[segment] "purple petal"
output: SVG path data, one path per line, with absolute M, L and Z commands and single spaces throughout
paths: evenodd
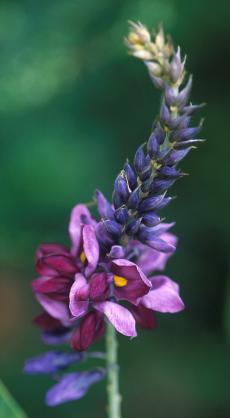
M 89 291 L 89 286 L 86 279 L 82 274 L 78 273 L 75 277 L 75 280 L 70 290 L 69 299 L 70 300 L 69 304 L 69 308 L 71 313 L 75 318 L 79 318 L 86 314 L 88 307 L 89 303 L 87 299 L 88 299 Z
M 68 292 L 69 289 L 71 285 L 72 281 L 70 278 L 64 277 L 39 277 L 39 278 L 32 281 L 32 288 L 35 293 L 44 293 L 46 294 L 58 292 L 59 293 L 63 293 Z
M 97 301 L 101 301 L 105 300 L 108 294 L 109 290 L 109 277 L 107 273 L 102 272 L 100 273 L 96 273 L 91 277 L 90 282 L 90 289 L 89 294 L 90 300 Z
M 112 324 L 118 332 L 126 336 L 131 337 L 136 337 L 137 335 L 135 325 L 135 320 L 133 316 L 129 311 L 129 310 L 118 304 L 113 302 L 108 301 L 94 304 L 95 309 L 96 309 L 104 314 Z
M 125 251 L 123 247 L 119 245 L 113 245 L 111 249 L 109 255 L 108 253 L 108 257 L 114 259 L 112 258 L 116 259 L 125 257 Z
M 114 210 L 112 206 L 108 201 L 100 190 L 96 190 L 95 196 L 96 198 L 97 205 L 98 211 L 101 217 L 105 219 L 112 218 L 114 213 Z
M 89 371 L 85 372 L 81 372 L 71 373 L 66 375 L 55 385 L 47 392 L 46 398 L 46 402 L 48 406 L 54 406 L 66 402 L 79 399 L 83 397 L 87 392 L 91 385 L 101 380 L 105 377 L 105 369 L 96 369 Z
M 175 246 L 159 238 L 154 238 L 154 236 L 152 240 L 146 240 L 145 243 L 152 248 L 158 251 L 166 253 L 172 253 L 176 250 Z
M 127 284 L 123 287 L 115 287 L 115 293 L 116 297 L 122 300 L 127 300 L 132 303 L 136 304 L 138 303 L 138 299 L 148 293 L 151 287 L 151 283 L 146 277 L 139 267 L 134 263 L 128 260 L 124 259 L 112 260 L 112 267 L 111 269 L 113 274 L 123 277 L 127 280 Z
M 86 206 L 82 204 L 78 204 L 80 205 L 77 205 L 72 209 L 69 226 L 69 232 L 72 243 L 72 247 L 71 252 L 74 256 L 75 255 L 79 252 L 82 241 L 82 229 L 84 224 L 91 224 L 93 221 L 90 213 Z
M 83 247 L 84 251 L 87 261 L 87 267 L 85 268 L 85 272 L 86 276 L 88 276 L 93 273 L 97 265 L 99 258 L 99 245 L 96 236 L 94 228 L 92 225 L 85 225 L 83 228 Z
M 140 251 L 140 255 L 137 260 L 136 263 L 145 274 L 148 274 L 157 270 L 159 271 L 163 271 L 169 258 L 174 252 L 165 253 L 155 250 L 148 246 L 143 244 L 137 244 L 136 246 Z M 175 247 L 177 242 L 177 237 L 170 233 L 164 233 L 159 237 L 169 244 Z
M 71 341 L 71 346 L 77 351 L 83 351 L 87 350 L 92 345 L 95 340 L 99 338 L 103 335 L 105 330 L 104 319 L 103 315 L 95 310 L 88 313 L 82 320 L 79 325 L 75 330 L 72 336 Z
M 67 368 L 70 365 L 76 362 L 80 362 L 83 357 L 83 353 L 69 352 L 62 352 L 50 351 L 35 357 L 26 361 L 24 368 L 24 372 L 30 374 L 41 374 L 54 373 L 59 370 Z
M 137 326 L 138 324 L 141 328 L 148 329 L 152 329 L 156 327 L 156 320 L 154 312 L 151 310 L 146 308 L 144 305 L 140 304 L 137 306 L 131 305 L 130 309 L 135 319 Z
M 184 308 L 184 304 L 182 300 L 179 295 L 179 285 L 167 277 L 162 275 L 152 277 L 152 288 L 150 292 L 141 299 L 141 303 L 147 308 L 156 311 L 164 313 L 173 313 L 182 311 Z
M 69 311 L 67 305 L 63 302 L 52 299 L 52 298 L 42 294 L 41 294 L 36 293 L 36 297 L 38 301 L 45 310 L 47 312 L 54 318 L 58 319 L 65 325 L 70 319 Z

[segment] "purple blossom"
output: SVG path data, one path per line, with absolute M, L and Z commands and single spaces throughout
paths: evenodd
M 105 369 L 98 369 L 93 370 L 84 372 L 79 372 L 71 373 L 67 374 L 61 378 L 61 380 L 48 391 L 46 397 L 46 402 L 48 406 L 54 406 L 70 401 L 76 400 L 81 398 L 87 393 L 89 389 L 92 384 L 96 383 L 104 378 L 106 373 Z
M 71 364 L 80 362 L 83 358 L 83 354 L 75 352 L 64 352 L 50 351 L 28 360 L 25 363 L 24 372 L 31 374 L 41 374 L 54 373 L 60 370 L 67 368 Z

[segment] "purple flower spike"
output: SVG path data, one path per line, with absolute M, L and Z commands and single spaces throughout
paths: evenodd
M 50 351 L 36 357 L 26 360 L 24 368 L 24 372 L 30 374 L 45 374 L 54 373 L 58 371 L 66 368 L 73 363 L 77 363 L 81 361 L 84 355 L 83 353 L 69 352 L 62 352 Z
M 46 398 L 46 402 L 48 406 L 55 406 L 69 401 L 76 400 L 82 398 L 86 394 L 89 389 L 91 385 L 103 379 L 106 373 L 105 369 L 98 369 L 100 368 L 89 371 L 83 372 L 79 372 L 67 374 L 54 386 L 47 392 Z
M 156 276 L 152 278 L 152 290 L 146 295 L 141 299 L 141 302 L 146 308 L 163 313 L 174 313 L 182 311 L 184 308 L 184 304 L 182 300 L 179 295 L 179 286 L 173 281 L 166 276 L 160 275 L 162 276 Z

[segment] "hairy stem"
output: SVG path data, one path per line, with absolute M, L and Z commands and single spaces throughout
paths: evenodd
M 108 418 L 121 418 L 121 411 L 120 407 L 121 401 L 121 397 L 119 391 L 119 370 L 117 362 L 117 351 L 118 345 L 117 343 L 116 332 L 113 326 L 109 323 L 107 324 L 106 341 L 107 363 L 108 374 L 107 383 L 108 404 L 107 406 L 108 414 Z

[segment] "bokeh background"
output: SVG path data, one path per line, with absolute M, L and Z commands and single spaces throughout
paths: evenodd
M 204 111 L 205 121 L 203 136 L 209 140 L 183 162 L 183 169 L 191 175 L 174 185 L 174 192 L 178 197 L 165 212 L 168 220 L 176 220 L 175 232 L 179 237 L 179 248 L 167 267 L 167 273 L 181 284 L 181 291 L 187 307 L 184 313 L 173 316 L 158 316 L 158 328 L 153 332 L 140 332 L 138 338 L 132 341 L 119 337 L 119 350 L 124 417 L 167 418 L 226 418 L 230 416 L 230 291 L 228 263 L 230 203 L 229 198 L 229 70 L 228 66 L 230 5 L 228 1 L 211 2 L 207 0 L 73 0 L 0 1 L 0 126 L 1 150 L 0 155 L 1 189 L 0 222 L 0 337 L 1 377 L 12 394 L 31 418 L 66 417 L 106 417 L 104 382 L 94 387 L 83 400 L 52 409 L 44 406 L 43 399 L 46 390 L 52 383 L 50 378 L 22 375 L 22 367 L 25 359 L 46 350 L 40 341 L 38 330 L 33 328 L 31 318 L 40 311 L 30 291 L 30 280 L 36 277 L 33 264 L 34 250 L 40 242 L 49 241 L 68 243 L 67 226 L 71 207 L 78 202 L 89 202 L 96 186 L 110 197 L 114 179 L 126 157 L 132 158 L 136 147 L 148 137 L 154 116 L 158 112 L 160 95 L 153 87 L 142 64 L 128 55 L 122 40 L 127 32 L 127 19 L 140 20 L 153 28 L 160 22 L 188 55 L 187 66 L 195 76 L 193 98 L 194 103 L 206 101 L 208 105 Z

